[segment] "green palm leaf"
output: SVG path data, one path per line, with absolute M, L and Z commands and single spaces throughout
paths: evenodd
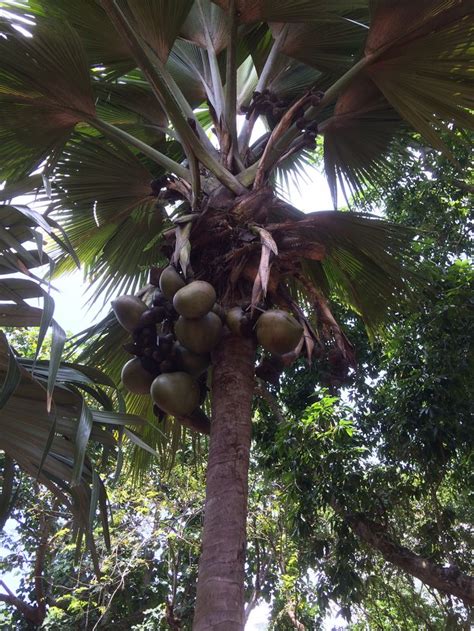
M 334 11 L 340 12 L 354 9 L 367 7 L 367 0 L 339 0 L 335 3 L 331 0 L 238 0 L 236 4 L 240 21 L 245 23 L 262 21 L 277 22 L 303 22 L 321 19 L 322 15 L 329 15 L 331 20 Z M 229 0 L 213 0 L 224 9 L 229 9 Z
M 365 323 L 371 336 L 381 332 L 389 320 L 389 316 L 401 301 L 409 299 L 418 288 L 421 281 L 416 272 L 412 242 L 414 234 L 412 230 L 366 215 L 333 211 L 318 212 L 297 217 L 296 209 L 292 209 L 293 220 L 275 226 L 267 226 L 279 244 L 278 236 L 295 237 L 299 239 L 295 254 L 299 255 L 305 274 L 309 276 L 315 288 L 329 297 L 333 294 L 358 313 Z M 305 245 L 320 244 L 325 250 L 320 261 L 304 259 Z M 285 204 L 283 214 L 288 211 Z M 281 216 L 281 209 L 276 213 Z
M 35 37 L 26 37 L 5 21 L 0 22 L 0 57 L 2 61 L 0 71 L 0 102 L 3 114 L 0 124 L 0 138 L 2 142 L 0 152 L 0 179 L 20 178 L 37 167 L 46 157 L 61 149 L 76 123 L 95 112 L 94 101 L 87 62 L 80 38 L 68 25 L 51 20 L 43 20 L 32 28 Z
M 32 361 L 16 358 L 18 380 L 15 388 L 2 408 L 0 419 L 0 449 L 15 460 L 24 471 L 36 478 L 49 489 L 69 507 L 83 527 L 89 528 L 89 510 L 93 472 L 93 464 L 87 454 L 87 444 L 89 439 L 109 448 L 115 447 L 116 439 L 107 427 L 127 425 L 138 427 L 143 424 L 142 420 L 134 415 L 117 413 L 110 409 L 96 412 L 86 406 L 80 392 L 81 387 L 94 391 L 101 382 L 111 383 L 106 377 L 95 372 L 95 380 L 82 372 L 80 366 L 60 369 L 54 394 L 51 412 L 46 410 L 46 386 L 49 370 L 48 362 L 41 362 L 39 371 Z M 10 361 L 11 353 L 4 334 L 0 332 L 0 382 L 5 380 Z M 84 408 L 88 410 L 88 417 L 92 424 L 86 440 L 77 441 L 78 430 L 81 426 L 81 412 Z
M 175 40 L 183 25 L 193 4 L 194 0 L 175 0 L 171 3 L 167 0 L 128 0 L 121 4 L 127 8 L 133 18 L 136 31 L 164 63 L 167 58 Z
M 324 137 L 324 164 L 335 207 L 337 207 L 338 180 L 343 188 L 348 184 L 351 193 L 362 194 L 366 183 L 380 181 L 390 168 L 389 155 L 392 149 L 392 140 L 403 130 L 403 124 L 398 114 L 389 104 L 370 80 L 361 80 L 356 84 L 352 84 L 339 98 L 332 116 L 318 126 Z
M 220 7 L 208 0 L 201 0 L 201 3 L 194 2 L 188 15 L 181 29 L 181 36 L 200 47 L 207 48 L 207 41 L 202 23 L 204 19 L 212 43 L 216 53 L 220 53 L 227 45 L 228 41 L 228 19 L 227 15 Z
M 447 130 L 452 122 L 464 128 L 473 128 L 474 118 L 472 114 L 474 87 L 472 68 L 474 17 L 466 4 L 445 0 L 436 2 L 410 3 L 375 2 L 372 7 L 373 16 L 365 47 L 366 66 L 363 72 L 339 97 L 333 117 L 321 126 L 325 134 L 325 157 L 326 169 L 334 197 L 336 189 L 335 179 L 338 175 L 342 183 L 346 179 L 353 191 L 360 192 L 365 182 L 378 183 L 387 167 L 386 156 L 391 140 L 400 129 L 398 117 L 411 125 L 434 147 L 449 154 L 440 135 L 440 129 Z

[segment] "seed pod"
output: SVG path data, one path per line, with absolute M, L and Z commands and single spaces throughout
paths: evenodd
M 189 350 L 180 344 L 176 342 L 173 348 L 173 356 L 179 369 L 190 374 L 195 377 L 198 377 L 206 371 L 210 363 L 210 358 L 208 354 L 204 355 L 197 354 Z
M 205 281 L 198 280 L 190 283 L 178 291 L 174 294 L 173 303 L 174 309 L 182 316 L 186 318 L 199 318 L 207 314 L 212 308 L 216 299 L 216 293 L 211 284 Z
M 148 306 L 138 297 L 131 295 L 124 295 L 112 301 L 111 306 L 118 321 L 122 327 L 131 332 L 139 325 L 142 314 L 148 310 Z
M 188 349 L 198 354 L 204 354 L 210 352 L 216 345 L 219 341 L 222 334 L 222 323 L 219 317 L 213 312 L 210 312 L 200 319 L 184 319 L 181 315 L 175 324 L 175 333 L 179 342 Z
M 155 319 L 153 313 L 151 309 L 147 309 L 149 310 L 143 312 L 140 318 L 139 325 L 142 326 L 147 326 L 155 324 Z
M 121 375 L 121 379 L 123 384 L 126 389 L 135 394 L 148 394 L 151 385 L 153 381 L 153 376 L 146 370 L 142 366 L 140 359 L 136 358 L 127 362 L 123 367 Z
M 151 385 L 150 392 L 152 398 L 155 404 L 170 415 L 179 416 L 185 416 L 193 412 L 199 405 L 200 393 L 198 384 L 189 374 L 182 372 L 171 372 L 158 376 Z
M 152 302 L 153 306 L 164 306 L 164 305 L 167 301 L 166 297 L 164 295 L 160 289 L 156 289 L 153 294 Z
M 269 310 L 261 315 L 257 322 L 256 327 L 257 338 L 260 345 L 266 350 L 272 353 L 280 355 L 290 352 L 295 348 L 300 340 L 303 333 L 303 327 L 288 313 L 281 310 Z
M 172 300 L 175 293 L 180 289 L 185 286 L 185 282 L 183 279 L 178 273 L 174 267 L 170 265 L 166 268 L 165 268 L 161 274 L 159 284 L 160 284 L 160 288 L 164 295 L 168 300 Z

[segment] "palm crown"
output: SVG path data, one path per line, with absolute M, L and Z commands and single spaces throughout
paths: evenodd
M 0 3 L 3 13 L 0 42 L 0 180 L 7 181 L 2 196 L 5 204 L 17 194 L 31 192 L 48 205 L 45 219 L 6 205 L 0 236 L 6 270 L 26 274 L 29 291 L 8 279 L 0 299 L 15 303 L 7 307 L 8 324 L 41 325 L 41 337 L 52 321 L 50 299 L 31 271 L 44 260 L 22 246 L 33 227 L 47 232 L 57 245 L 49 252 L 57 273 L 71 271 L 80 259 L 94 286 L 94 297 L 139 292 L 147 300 L 148 275 L 172 262 L 183 276 L 211 282 L 223 307 L 276 305 L 294 313 L 304 327 L 307 353 L 332 347 L 346 366 L 353 363 L 352 348 L 331 313 L 327 300 L 334 294 L 363 318 L 371 334 L 382 328 L 390 312 L 415 282 L 409 231 L 368 216 L 332 211 L 304 214 L 276 195 L 275 179 L 299 172 L 311 158 L 317 137 L 322 139 L 326 174 L 335 202 L 339 182 L 346 194 L 361 193 L 367 181 L 376 185 L 389 166 L 393 140 L 415 129 L 424 141 L 444 152 L 440 131 L 472 126 L 472 39 L 474 16 L 472 0 L 422 0 L 416 2 L 385 0 L 128 0 L 19 0 Z M 127 337 L 112 317 L 107 317 L 80 340 L 92 339 L 86 355 L 117 379 L 126 354 L 122 347 Z M 23 302 L 33 292 L 46 296 L 44 319 Z M 130 410 L 143 416 L 150 413 L 150 403 L 141 396 L 129 396 Z M 50 397 L 58 369 L 62 335 L 56 327 L 56 352 L 49 381 Z M 6 361 L 4 395 L 11 394 L 14 379 Z M 258 119 L 266 130 L 257 138 L 253 132 Z

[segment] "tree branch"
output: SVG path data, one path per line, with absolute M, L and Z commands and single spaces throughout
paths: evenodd
M 363 541 L 380 552 L 385 560 L 418 579 L 429 586 L 458 598 L 468 605 L 474 605 L 474 578 L 462 572 L 455 566 L 443 567 L 434 563 L 427 559 L 416 554 L 390 537 L 385 526 L 371 520 L 361 513 L 354 514 L 343 514 L 344 519 L 356 535 Z M 341 508 L 334 501 L 333 506 L 337 512 L 341 515 Z
M 41 613 L 36 606 L 30 605 L 14 595 L 4 582 L 0 579 L 0 586 L 7 592 L 6 594 L 0 593 L 0 602 L 4 602 L 9 605 L 14 607 L 26 620 L 36 625 L 41 625 L 44 619 L 44 614 Z
M 284 424 L 286 421 L 284 416 L 280 408 L 276 399 L 268 390 L 261 381 L 257 381 L 255 388 L 255 394 L 264 400 L 268 405 L 275 416 L 279 424 Z
M 184 417 L 175 417 L 178 422 L 182 425 L 192 430 L 202 434 L 209 435 L 210 433 L 210 421 L 206 414 L 201 410 L 197 408 L 191 415 Z

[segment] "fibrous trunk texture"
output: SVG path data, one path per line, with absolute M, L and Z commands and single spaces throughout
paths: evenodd
M 234 336 L 224 338 L 213 355 L 212 413 L 202 551 L 199 566 L 196 606 L 193 631 L 242 631 L 244 627 L 244 576 L 249 456 L 251 436 L 251 419 L 254 378 L 255 347 L 252 340 Z

